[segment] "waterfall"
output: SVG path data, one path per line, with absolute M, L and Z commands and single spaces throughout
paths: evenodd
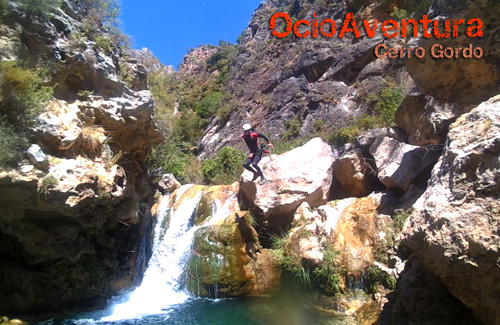
M 186 200 L 176 209 L 169 207 L 169 195 L 163 197 L 158 209 L 158 218 L 154 230 L 153 251 L 141 284 L 133 291 L 127 295 L 119 297 L 111 307 L 112 311 L 111 315 L 101 318 L 102 321 L 113 321 L 136 318 L 145 315 L 166 313 L 169 306 L 185 302 L 189 297 L 186 293 L 179 289 L 178 280 L 186 266 L 195 231 L 202 226 L 190 226 L 192 216 L 201 199 L 203 191 L 199 190 L 193 198 Z M 220 221 L 227 217 L 230 211 L 229 204 L 222 205 L 217 200 L 212 207 L 213 216 L 201 225 L 208 226 Z M 184 185 L 178 190 L 176 198 L 180 198 L 194 185 Z M 162 228 L 166 218 L 169 218 L 169 226 L 166 231 Z

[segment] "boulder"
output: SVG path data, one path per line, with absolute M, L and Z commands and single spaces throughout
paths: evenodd
M 310 206 L 316 207 L 327 202 L 332 179 L 332 165 L 334 161 L 334 155 L 330 146 L 319 138 L 314 138 L 301 147 L 296 148 L 282 155 L 265 157 L 260 165 L 267 180 L 263 185 L 256 184 L 251 181 L 253 174 L 246 170 L 241 177 L 241 191 L 244 198 L 263 218 L 280 225 L 285 225 L 291 222 L 294 212 L 302 202 L 308 202 Z
M 366 196 L 374 190 L 377 183 L 376 173 L 363 156 L 360 150 L 354 150 L 344 154 L 337 159 L 335 161 L 333 165 L 333 177 L 331 195 L 334 198 L 359 197 Z
M 414 212 L 410 220 L 410 224 L 406 231 L 404 242 L 414 250 L 428 270 L 439 277 L 453 295 L 473 311 L 476 318 L 487 324 L 495 324 L 500 322 L 500 266 L 500 235 L 498 231 L 500 223 L 500 96 L 496 96 L 460 117 L 451 125 L 444 153 L 432 171 L 432 175 L 425 192 L 414 205 Z
M 374 157 L 378 171 L 378 179 L 388 188 L 403 191 L 407 191 L 410 184 L 421 182 L 425 182 L 428 178 L 427 176 L 441 154 L 440 148 L 423 148 L 402 143 L 392 138 L 385 137 L 383 138 L 378 138 L 373 144 L 370 149 L 370 154 Z
M 32 144 L 28 149 L 26 152 L 29 161 L 35 166 L 43 170 L 47 169 L 49 167 L 49 163 L 47 157 L 40 147 L 36 144 Z
M 164 174 L 158 184 L 158 186 L 162 192 L 163 193 L 167 193 L 172 192 L 180 187 L 181 185 L 177 180 L 174 175 L 169 173 L 170 174 Z

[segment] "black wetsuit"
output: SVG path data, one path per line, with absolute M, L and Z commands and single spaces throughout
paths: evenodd
M 244 168 L 254 173 L 254 181 L 258 177 L 264 178 L 262 171 L 258 166 L 258 164 L 261 159 L 263 152 L 258 146 L 257 138 L 261 137 L 269 143 L 269 139 L 264 135 L 259 133 L 251 132 L 246 135 L 244 134 L 241 136 L 245 141 L 250 151 L 250 155 L 248 156 L 243 165 Z

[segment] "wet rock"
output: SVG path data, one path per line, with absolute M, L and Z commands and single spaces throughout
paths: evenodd
M 498 307 L 500 303 L 497 293 L 500 289 L 500 273 L 498 263 L 500 256 L 498 245 L 500 241 L 498 232 L 500 204 L 498 198 L 499 189 L 500 121 L 500 97 L 496 96 L 460 117 L 450 127 L 447 144 L 442 157 L 434 168 L 426 191 L 414 205 L 415 211 L 411 218 L 404 242 L 416 252 L 426 269 L 439 277 L 455 297 L 472 310 L 476 318 L 485 323 L 493 324 L 499 321 Z
M 317 206 L 326 203 L 331 185 L 332 173 L 332 166 L 334 159 L 334 155 L 330 146 L 318 137 L 311 140 L 303 146 L 278 156 L 265 157 L 260 165 L 267 180 L 264 185 L 257 185 L 251 181 L 253 174 L 247 170 L 242 174 L 241 191 L 244 198 L 264 218 L 275 224 L 285 225 L 291 222 L 294 212 L 302 202 L 308 202 L 310 206 Z
M 423 148 L 402 143 L 394 139 L 387 137 L 377 139 L 370 149 L 370 153 L 374 157 L 378 171 L 378 178 L 384 185 L 391 189 L 396 189 L 402 191 L 406 191 L 411 183 L 425 182 L 427 179 L 425 175 L 429 173 L 439 157 L 441 151 L 432 149 L 427 150 Z
M 180 187 L 181 185 L 177 180 L 173 174 L 164 174 L 158 184 L 158 185 L 163 194 L 167 193 L 172 192 Z
M 193 244 L 193 251 L 189 259 L 186 274 L 186 284 L 188 291 L 197 296 L 211 297 L 213 298 L 269 294 L 279 288 L 280 271 L 269 250 L 264 249 L 260 252 L 256 252 L 252 257 L 247 254 L 245 241 L 239 229 L 240 223 L 236 222 L 235 214 L 232 214 L 220 224 L 201 228 L 196 231 Z M 236 212 L 243 215 L 244 213 Z

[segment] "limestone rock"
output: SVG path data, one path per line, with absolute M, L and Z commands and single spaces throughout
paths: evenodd
M 274 223 L 284 225 L 291 222 L 294 212 L 302 202 L 308 202 L 310 206 L 317 206 L 326 203 L 328 196 L 332 178 L 332 166 L 334 159 L 334 155 L 330 146 L 319 138 L 314 138 L 303 146 L 278 156 L 265 157 L 260 165 L 267 180 L 264 185 L 257 185 L 251 181 L 253 174 L 247 170 L 242 174 L 241 191 L 246 201 L 257 209 L 265 219 L 270 219 Z
M 465 108 L 460 108 L 458 105 L 445 103 L 439 101 L 430 96 L 426 96 L 419 92 L 412 92 L 407 95 L 396 112 L 395 117 L 396 124 L 404 130 L 408 135 L 409 144 L 420 146 L 425 145 L 437 145 L 444 144 L 450 124 L 460 115 L 465 112 Z
M 28 149 L 26 153 L 28 157 L 28 159 L 32 164 L 41 169 L 47 169 L 49 165 L 49 163 L 47 157 L 41 149 L 37 144 L 32 144 Z
M 496 96 L 460 117 L 450 127 L 447 144 L 443 155 L 434 169 L 426 191 L 415 204 L 410 226 L 406 231 L 405 243 L 412 248 L 423 262 L 426 268 L 441 279 L 453 295 L 473 311 L 475 317 L 488 324 L 498 323 L 500 316 L 498 307 L 500 303 L 497 293 L 500 289 L 499 247 L 500 239 L 498 232 L 500 204 L 498 199 L 500 171 L 500 96 Z
M 469 311 L 454 297 L 450 293 L 438 277 L 426 270 L 420 261 L 414 256 L 410 256 L 399 278 L 398 284 L 396 289 L 385 306 L 380 316 L 378 323 L 383 324 L 404 324 L 410 321 L 421 324 L 479 324 L 474 319 Z
M 196 296 L 215 297 L 251 296 L 269 294 L 279 288 L 280 271 L 270 251 L 265 249 L 251 257 L 247 253 L 245 240 L 239 229 L 239 223 L 235 222 L 234 212 L 220 224 L 199 228 L 195 234 L 192 253 L 189 259 L 186 274 L 187 281 L 186 285 L 188 290 Z
M 440 154 L 440 150 L 426 149 L 420 147 L 409 145 L 388 137 L 380 138 L 374 142 L 369 151 L 374 157 L 378 171 L 378 177 L 381 182 L 389 188 L 403 191 L 407 190 L 410 184 L 426 180 L 425 174 L 429 172 L 436 162 Z
M 331 195 L 335 198 L 356 197 L 361 197 L 367 195 L 374 190 L 377 180 L 376 173 L 363 156 L 360 150 L 355 150 L 352 152 L 345 153 L 337 159 L 335 161 L 333 165 L 333 178 L 332 191 Z
M 167 193 L 172 192 L 180 187 L 181 185 L 177 180 L 173 174 L 164 174 L 158 184 L 158 186 L 163 193 Z
M 403 61 L 418 87 L 424 94 L 432 96 L 439 100 L 456 103 L 464 106 L 477 105 L 500 92 L 500 62 L 499 45 L 494 35 L 499 25 L 497 14 L 500 10 L 500 3 L 496 1 L 487 1 L 468 6 L 465 0 L 433 0 L 427 17 L 432 20 L 439 20 L 442 27 L 444 19 L 465 19 L 466 23 L 472 17 L 479 17 L 483 24 L 483 36 L 470 39 L 465 35 L 465 30 L 460 30 L 459 37 L 442 38 L 438 40 L 434 38 L 426 38 L 421 35 L 417 38 L 411 38 L 407 46 L 413 47 L 422 46 L 428 53 L 433 45 L 437 44 L 441 45 L 443 49 L 447 47 L 456 48 L 466 48 L 470 43 L 474 47 L 480 47 L 484 55 L 479 59 L 468 59 L 463 57 L 460 50 L 459 59 L 435 58 L 431 55 L 427 55 L 422 59 L 411 58 Z

